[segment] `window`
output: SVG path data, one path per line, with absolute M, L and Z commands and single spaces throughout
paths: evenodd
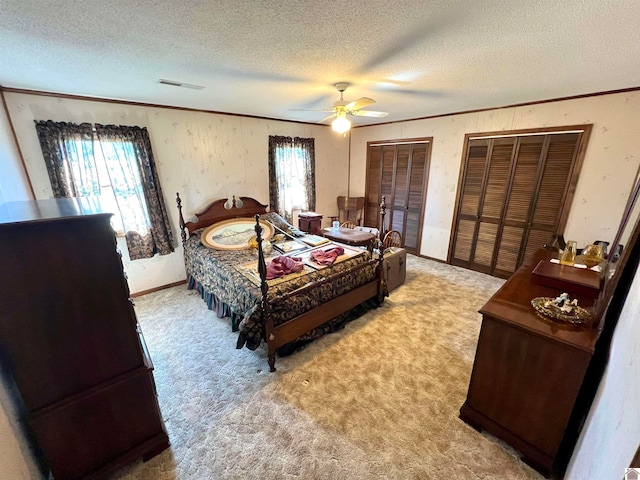
M 112 226 L 119 236 L 125 236 L 124 224 L 135 225 L 135 230 L 141 233 L 147 230 L 148 217 L 146 203 L 127 201 L 133 194 L 140 198 L 142 191 L 139 175 L 135 175 L 135 183 L 133 193 L 127 188 L 122 188 L 123 182 L 118 173 L 117 157 L 111 155 L 109 165 L 103 153 L 103 148 L 108 152 L 117 149 L 125 149 L 131 146 L 122 143 L 105 141 L 103 147 L 95 137 L 88 140 L 77 139 L 63 140 L 66 149 L 81 152 L 88 158 L 93 158 L 93 163 L 83 164 L 85 162 L 71 162 L 71 179 L 80 179 L 76 189 L 76 196 L 84 196 L 94 194 L 99 194 L 102 207 L 113 214 L 111 221 Z M 97 187 L 86 187 L 92 183 L 86 181 L 88 176 L 82 172 L 83 168 L 95 168 L 97 177 Z M 121 213 L 116 195 L 118 190 L 122 202 L 127 204 Z M 122 221 L 125 216 L 127 221 Z M 117 185 L 115 190 L 113 184 Z
M 144 236 L 148 233 L 150 222 L 138 168 L 132 169 L 127 173 L 122 170 L 117 152 L 128 159 L 134 158 L 132 142 L 105 141 L 99 142 L 95 140 L 94 145 L 94 158 L 97 166 L 102 200 L 114 213 L 112 224 L 117 232 L 123 234 L 128 230 L 133 230 Z M 126 231 L 124 225 L 128 226 Z
M 315 209 L 315 164 L 314 139 L 297 137 L 269 136 L 269 171 L 270 193 L 270 205 L 272 210 L 276 211 L 290 222 L 292 222 L 294 210 L 306 211 Z
M 156 254 L 166 254 L 173 251 L 173 242 L 147 130 L 137 127 L 109 126 L 82 124 L 47 122 L 36 122 L 36 128 L 55 197 L 75 197 L 93 195 L 100 195 L 104 210 L 113 212 L 112 225 L 117 232 L 124 234 L 131 259 L 148 258 Z

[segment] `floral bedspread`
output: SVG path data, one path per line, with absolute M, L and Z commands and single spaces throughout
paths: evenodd
M 259 346 L 263 337 L 263 328 L 260 318 L 260 302 L 261 296 L 257 271 L 257 254 L 255 250 L 226 251 L 214 250 L 203 245 L 200 240 L 200 232 L 195 232 L 184 245 L 184 256 L 189 288 L 197 288 L 211 309 L 215 310 L 219 317 L 231 317 L 232 328 L 239 331 L 238 348 L 245 346 L 253 350 Z M 301 294 L 297 293 L 280 302 L 276 301 L 270 312 L 275 324 L 279 325 L 375 278 L 375 262 L 369 262 L 371 255 L 368 251 L 362 249 L 362 253 L 325 268 L 317 269 L 309 267 L 300 273 L 269 281 L 268 297 L 271 306 L 277 297 L 333 274 L 344 273 L 336 279 L 324 283 Z M 367 262 L 367 266 L 354 270 L 353 267 Z M 316 335 L 322 334 L 322 329 L 317 329 Z M 278 254 L 272 254 L 267 263 Z M 252 265 L 256 266 L 252 274 Z

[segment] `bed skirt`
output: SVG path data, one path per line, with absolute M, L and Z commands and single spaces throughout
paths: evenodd
M 360 317 L 371 309 L 379 307 L 381 303 L 377 296 L 363 302 L 352 309 L 337 316 L 318 327 L 307 332 L 299 337 L 295 340 L 277 349 L 278 355 L 282 357 L 289 355 L 314 340 L 328 333 L 331 333 L 343 329 L 347 323 Z M 239 331 L 239 325 L 245 315 L 234 313 L 229 305 L 222 301 L 214 294 L 209 292 L 192 276 L 188 274 L 187 283 L 187 289 L 198 291 L 210 310 L 214 311 L 218 318 L 230 318 L 233 333 Z M 239 332 L 236 348 L 241 349 L 244 345 L 251 350 L 256 350 L 260 343 L 251 342 L 243 332 Z
M 232 311 L 228 304 L 218 299 L 216 295 L 205 290 L 201 283 L 196 280 L 192 275 L 188 275 L 187 282 L 187 288 L 190 290 L 194 290 L 198 291 L 210 310 L 214 311 L 218 318 L 231 318 L 231 323 L 232 331 L 236 333 L 239 329 L 239 325 L 245 315 L 238 314 Z

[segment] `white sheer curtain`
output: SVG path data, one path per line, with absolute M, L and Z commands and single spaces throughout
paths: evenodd
M 315 209 L 315 166 L 314 139 L 308 139 L 277 136 L 269 136 L 270 205 L 272 210 L 276 211 L 292 224 L 294 210 L 306 211 Z

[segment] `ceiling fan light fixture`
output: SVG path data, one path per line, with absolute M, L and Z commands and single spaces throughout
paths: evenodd
M 337 113 L 337 117 L 331 124 L 333 130 L 338 133 L 344 134 L 351 129 L 351 123 L 346 117 L 346 113 L 343 111 Z

